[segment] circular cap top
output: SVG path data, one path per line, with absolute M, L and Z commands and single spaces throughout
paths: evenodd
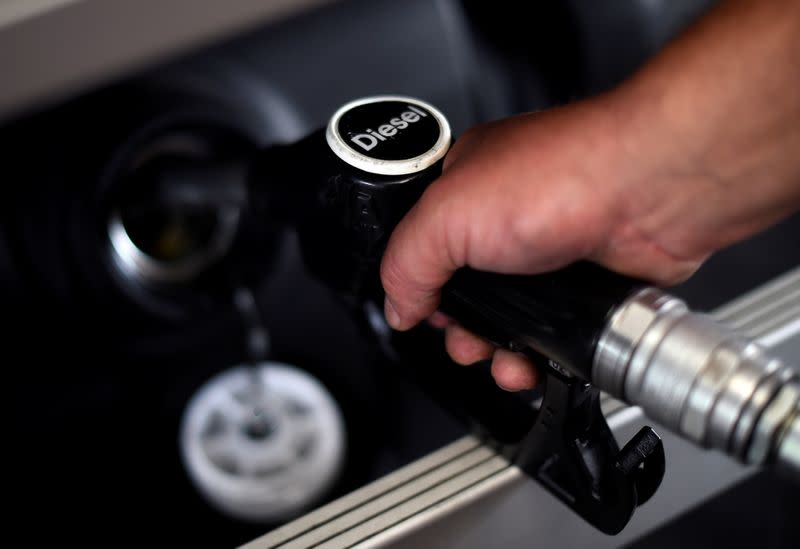
M 350 165 L 366 172 L 384 175 L 406 175 L 422 171 L 443 158 L 450 146 L 451 134 L 449 124 L 443 114 L 431 105 L 413 98 L 401 96 L 373 96 L 348 103 L 335 112 L 328 125 L 326 133 L 327 141 L 333 152 L 341 159 Z

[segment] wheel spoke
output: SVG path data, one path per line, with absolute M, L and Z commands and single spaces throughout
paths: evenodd
M 241 401 L 231 391 L 226 391 L 221 393 L 214 403 L 217 409 L 229 422 L 234 424 L 243 422 L 248 419 L 253 412 L 253 407 Z
M 307 445 L 319 436 L 319 432 L 320 428 L 312 412 L 292 417 L 287 428 L 291 429 L 292 437 L 293 442 L 296 448 Z
M 213 436 L 208 437 L 202 440 L 202 445 L 203 449 L 211 461 L 220 464 L 233 465 L 238 466 L 239 461 L 230 425 L 225 430 Z

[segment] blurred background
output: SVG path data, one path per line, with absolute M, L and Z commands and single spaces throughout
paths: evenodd
M 293 232 L 224 202 L 181 212 L 154 201 L 146 186 L 151 166 L 172 155 L 208 160 L 233 157 L 258 147 L 292 142 L 323 126 L 335 108 L 354 98 L 381 93 L 412 95 L 433 103 L 448 116 L 456 136 L 476 123 L 565 103 L 612 87 L 713 4 L 712 0 L 647 0 L 532 2 L 457 0 L 226 1 L 6 0 L 0 3 L 0 144 L 4 166 L 0 224 L 0 300 L 4 314 L 3 344 L 11 420 L 8 455 L 14 523 L 33 540 L 49 536 L 108 546 L 108 528 L 130 541 L 225 547 L 248 541 L 283 522 L 419 458 L 470 431 L 468 426 L 384 360 L 334 295 L 306 272 Z M 641 546 L 705 546 L 721 519 L 733 545 L 767 540 L 774 548 L 799 535 L 788 519 L 788 489 L 761 475 L 651 536 Z M 798 264 L 800 219 L 795 218 L 716 257 L 678 292 L 697 308 L 712 309 Z M 746 537 L 769 516 L 771 536 Z

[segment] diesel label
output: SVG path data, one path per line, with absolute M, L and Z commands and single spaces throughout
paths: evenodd
M 350 140 L 365 151 L 369 151 L 375 147 L 378 143 L 394 136 L 411 125 L 429 116 L 426 112 L 412 105 L 407 105 L 407 110 L 399 114 L 399 116 L 392 118 L 387 122 L 377 127 L 377 131 L 368 128 L 362 133 L 356 134 L 350 137 Z

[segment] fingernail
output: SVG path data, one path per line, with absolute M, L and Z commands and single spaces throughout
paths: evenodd
M 399 329 L 401 321 L 398 313 L 391 302 L 387 296 L 384 303 L 384 311 L 385 317 L 389 325 L 394 329 Z
M 505 391 L 514 393 L 519 392 L 519 389 L 517 389 L 509 388 L 496 381 L 497 386 L 501 389 Z

